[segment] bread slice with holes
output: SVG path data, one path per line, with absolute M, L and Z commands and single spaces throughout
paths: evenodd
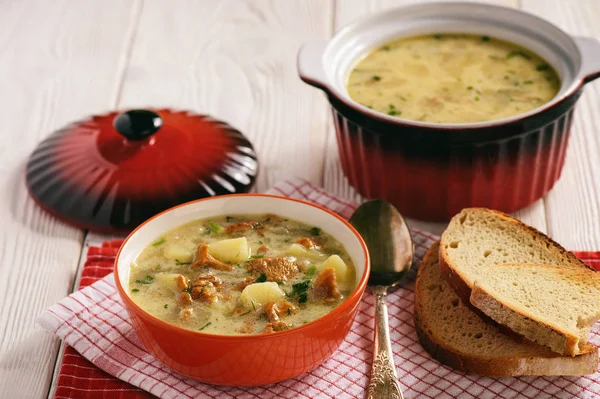
M 490 267 L 500 264 L 511 263 L 531 263 L 559 265 L 587 268 L 587 266 L 571 253 L 537 230 L 510 216 L 500 212 L 483 208 L 466 208 L 452 218 L 447 228 L 441 236 L 440 253 L 440 261 L 444 277 L 450 284 L 465 303 L 469 303 L 472 288 L 475 280 Z
M 470 303 L 498 323 L 507 327 L 531 341 L 541 344 L 560 354 L 574 356 L 580 353 L 582 346 L 587 342 L 591 327 L 600 317 L 600 273 L 577 266 L 562 266 L 539 264 L 504 264 L 485 268 L 478 276 L 474 283 L 470 298 Z
M 501 332 L 498 328 L 485 322 L 469 307 L 462 302 L 442 276 L 438 259 L 439 247 L 437 242 L 429 250 L 419 267 L 415 290 L 415 325 L 419 341 L 426 351 L 442 363 L 466 373 L 495 377 L 531 375 L 570 375 L 575 376 L 595 373 L 598 366 L 598 349 L 590 345 L 582 345 L 580 354 L 574 357 L 560 355 L 540 345 L 517 341 Z

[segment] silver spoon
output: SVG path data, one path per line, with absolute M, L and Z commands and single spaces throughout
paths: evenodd
M 403 399 L 403 395 L 398 382 L 390 341 L 386 295 L 389 288 L 397 285 L 406 275 L 412 264 L 414 249 L 410 232 L 403 218 L 394 206 L 384 200 L 373 200 L 364 203 L 358 207 L 350 219 L 350 223 L 356 228 L 366 242 L 371 259 L 371 272 L 369 276 L 368 285 L 375 297 L 375 321 L 373 355 L 370 381 L 368 387 L 368 398 Z

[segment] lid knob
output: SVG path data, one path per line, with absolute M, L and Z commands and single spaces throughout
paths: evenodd
M 148 110 L 139 109 L 122 112 L 113 119 L 113 125 L 116 130 L 127 139 L 135 141 L 142 140 L 157 132 L 162 125 L 163 122 L 161 117 L 155 112 Z

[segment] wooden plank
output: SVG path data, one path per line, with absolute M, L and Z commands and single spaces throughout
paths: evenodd
M 42 138 L 68 122 L 111 107 L 111 101 L 117 82 L 115 78 L 130 18 L 131 2 L 114 1 L 79 2 L 72 0 L 59 0 L 51 2 L 25 1 L 0 4 L 0 111 L 3 127 L 0 131 L 0 195 L 0 274 L 5 277 L 0 280 L 0 389 L 3 397 L 41 397 L 47 394 L 59 344 L 58 340 L 34 323 L 41 311 L 66 295 L 71 288 L 81 249 L 83 232 L 59 222 L 36 207 L 28 196 L 24 181 L 24 166 L 28 156 Z
M 165 106 L 205 113 L 228 122 L 245 133 L 254 144 L 261 163 L 255 190 L 264 191 L 280 179 L 298 175 L 320 184 L 322 179 L 327 120 L 326 102 L 322 95 L 299 80 L 296 69 L 296 53 L 302 43 L 328 37 L 331 31 L 332 17 L 332 2 L 317 0 L 287 2 L 262 0 L 173 2 L 166 6 L 165 1 L 151 0 L 145 3 L 122 93 L 121 106 Z
M 584 92 L 577 106 L 574 117 L 574 122 L 562 176 L 545 200 L 549 234 L 566 247 L 573 250 L 600 250 L 600 118 L 598 114 L 598 105 L 600 101 L 600 82 L 594 82 L 586 85 Z M 600 26 L 597 22 L 597 17 L 600 13 L 600 3 L 596 1 L 565 2 L 558 0 L 523 0 L 522 5 L 525 10 L 548 20 L 560 27 L 570 34 L 600 38 Z
M 328 132 L 326 165 L 324 175 L 324 184 L 325 188 L 347 199 L 359 202 L 363 199 L 349 185 L 340 167 L 338 149 L 335 136 L 335 131 L 330 121 Z M 374 0 L 359 2 L 352 0 L 337 0 L 334 30 L 337 31 L 354 20 L 375 12 L 416 2 L 411 0 Z M 515 213 L 515 216 L 543 231 L 546 231 L 544 204 L 541 200 L 524 209 Z M 444 223 L 431 223 L 410 219 L 407 222 L 412 226 L 438 234 L 442 232 L 445 227 Z M 517 0 L 491 0 L 486 3 L 517 7 L 519 3 Z

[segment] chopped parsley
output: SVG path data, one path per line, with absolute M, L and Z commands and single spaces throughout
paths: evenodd
M 266 282 L 267 280 L 267 275 L 265 273 L 261 273 L 257 279 L 256 280 L 257 283 Z
M 307 269 L 306 274 L 307 277 L 312 277 L 316 272 L 316 265 L 313 264 Z
M 188 265 L 192 263 L 193 262 L 184 262 L 180 261 L 177 259 L 175 259 L 175 262 L 177 266 Z
M 298 302 L 301 303 L 306 303 L 308 299 L 306 291 L 298 296 Z
M 152 244 L 153 247 L 157 247 L 164 243 L 166 240 L 164 238 L 160 238 L 160 239 L 153 243 Z
M 469 86 L 468 85 L 467 90 L 473 90 L 473 86 Z
M 525 85 L 529 84 L 533 84 L 534 83 L 533 80 L 526 80 L 528 81 L 524 81 L 523 84 Z
M 381 77 L 377 75 L 373 75 L 371 78 L 371 80 L 376 81 L 380 81 L 381 79 Z
M 547 64 L 540 64 L 542 65 L 538 65 L 536 68 L 537 71 L 545 71 L 550 70 L 550 66 Z
M 313 227 L 310 231 L 310 233 L 314 236 L 319 236 L 321 232 L 321 229 L 317 227 Z
M 226 222 L 228 222 L 228 223 L 234 220 L 235 220 L 235 218 L 231 216 L 226 216 Z
M 252 255 L 251 258 L 253 259 L 257 259 L 264 258 L 264 254 L 258 254 L 256 255 Z
M 133 292 L 139 292 L 139 289 L 138 288 L 134 288 L 130 291 Z
M 168 304 L 165 304 L 164 307 L 166 310 L 168 308 Z
M 478 96 L 476 96 L 475 99 L 475 101 L 480 101 L 480 97 Z
M 381 51 L 390 51 L 391 49 L 392 48 L 388 45 L 381 47 Z
M 391 116 L 396 116 L 401 114 L 401 112 L 396 110 L 391 110 L 386 113 Z
M 239 316 L 243 316 L 250 313 L 252 311 L 249 310 L 245 312 L 240 314 Z
M 439 34 L 435 34 L 434 33 L 433 38 L 437 40 L 441 40 L 443 37 L 443 35 L 438 33 Z
M 222 233 L 225 229 L 224 227 L 214 222 L 210 221 L 206 227 L 206 230 L 207 234 L 212 234 L 210 233 L 218 234 Z
M 153 276 L 147 275 L 144 278 L 140 279 L 136 279 L 135 282 L 139 284 L 150 284 L 153 282 L 154 278 Z
M 297 297 L 299 303 L 303 303 L 307 302 L 308 299 L 307 292 L 310 287 L 310 280 L 306 280 L 299 283 L 293 284 L 292 287 L 292 291 L 286 295 L 290 297 Z
M 205 330 L 204 329 L 212 324 L 210 321 L 208 322 L 201 327 L 200 326 L 199 331 Z
M 254 302 L 252 299 L 251 303 L 254 310 L 256 310 L 256 307 Z
M 514 57 L 519 56 L 524 58 L 528 60 L 531 59 L 531 55 L 521 50 L 513 50 L 507 54 L 506 59 L 510 59 Z
M 287 311 L 288 316 L 292 315 L 291 314 L 291 308 L 288 308 Z
M 490 37 L 486 35 L 485 35 L 481 37 L 481 41 L 485 42 L 489 42 L 490 41 Z

